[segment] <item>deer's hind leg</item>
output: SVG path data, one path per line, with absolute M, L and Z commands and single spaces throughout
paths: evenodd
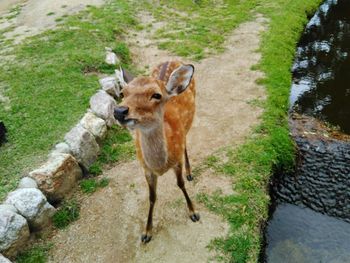
M 187 147 L 185 145 L 184 157 L 185 155 L 185 163 L 186 177 L 188 181 L 192 181 L 193 179 L 191 168 L 189 161 L 189 159 L 187 151 Z
M 185 183 L 182 174 L 182 164 L 179 164 L 174 168 L 177 179 L 177 184 L 180 189 L 181 189 L 185 197 L 189 211 L 189 213 L 190 217 L 193 222 L 196 222 L 200 220 L 200 217 L 198 213 L 196 213 L 192 202 L 187 192 L 185 187 Z

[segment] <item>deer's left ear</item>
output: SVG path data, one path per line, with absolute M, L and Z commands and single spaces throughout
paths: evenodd
M 189 64 L 187 65 L 183 65 L 174 70 L 170 76 L 168 82 L 166 86 L 166 89 L 169 95 L 172 96 L 178 95 L 186 90 L 190 83 L 194 72 L 194 66 Z

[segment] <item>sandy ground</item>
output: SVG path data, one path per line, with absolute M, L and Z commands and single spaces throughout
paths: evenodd
M 170 171 L 158 180 L 158 198 L 155 209 L 153 239 L 148 245 L 141 245 L 140 238 L 148 212 L 148 191 L 143 174 L 136 160 L 116 166 L 103 172 L 110 180 L 109 186 L 83 199 L 81 203 L 81 218 L 66 229 L 58 232 L 52 239 L 54 246 L 51 252 L 50 262 L 102 262 L 106 263 L 157 262 L 182 263 L 191 262 L 212 262 L 213 252 L 208 251 L 207 246 L 213 238 L 226 235 L 229 228 L 228 224 L 197 203 L 197 209 L 201 215 L 201 222 L 193 223 L 188 217 L 184 198 L 177 186 L 174 174 Z M 264 30 L 266 22 L 259 16 L 255 21 L 242 24 L 226 41 L 226 51 L 222 54 L 205 59 L 199 63 L 194 63 L 196 70 L 195 76 L 197 83 L 197 114 L 188 139 L 190 160 L 193 166 L 199 165 L 209 154 L 226 145 L 236 145 L 243 142 L 244 138 L 250 133 L 251 127 L 257 124 L 262 111 L 249 103 L 252 99 L 264 99 L 264 89 L 256 84 L 256 80 L 262 77 L 261 73 L 250 69 L 260 60 L 260 54 L 256 52 L 259 45 L 259 34 Z M 140 32 L 132 37 L 131 45 L 135 60 L 141 66 L 153 66 L 159 63 L 173 58 L 167 52 L 158 50 L 146 32 Z M 192 198 L 199 193 L 210 193 L 219 190 L 224 194 L 232 194 L 231 179 L 215 175 L 209 169 L 191 182 L 186 182 L 187 189 Z M 148 22 L 151 18 L 146 15 L 141 18 Z
M 39 33 L 45 30 L 55 27 L 56 23 L 55 20 L 63 15 L 75 13 L 83 9 L 88 5 L 100 5 L 104 3 L 104 0 L 32 0 L 0 0 L 0 16 L 5 16 L 9 13 L 10 9 L 16 6 L 21 6 L 19 14 L 15 17 L 11 19 L 5 19 L 0 22 L 0 30 L 10 27 L 14 27 L 15 28 L 4 35 L 8 38 L 15 40 L 15 43 L 18 43 L 25 38 Z M 53 13 L 52 15 L 48 15 L 49 13 Z

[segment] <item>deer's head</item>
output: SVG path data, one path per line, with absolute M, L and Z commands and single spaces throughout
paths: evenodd
M 190 83 L 194 72 L 194 67 L 191 65 L 182 65 L 173 71 L 169 78 L 168 83 L 151 77 L 138 77 L 129 82 L 122 90 L 123 98 L 121 103 L 115 109 L 114 115 L 120 124 L 130 129 L 140 128 L 141 129 L 151 129 L 161 122 L 163 120 L 164 106 L 167 101 L 172 97 L 180 94 L 186 90 Z

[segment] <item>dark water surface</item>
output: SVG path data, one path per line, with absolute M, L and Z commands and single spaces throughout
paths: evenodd
M 293 85 L 290 100 L 294 111 L 315 117 L 338 127 L 344 132 L 350 134 L 350 0 L 327 0 L 319 9 L 313 18 L 309 22 L 297 48 L 296 59 L 293 68 Z
M 303 208 L 289 204 L 282 204 L 277 207 L 275 212 L 267 227 L 267 238 L 269 241 L 266 251 L 268 256 L 267 261 L 270 263 L 350 263 L 350 224 L 338 219 L 321 214 L 307 208 Z

